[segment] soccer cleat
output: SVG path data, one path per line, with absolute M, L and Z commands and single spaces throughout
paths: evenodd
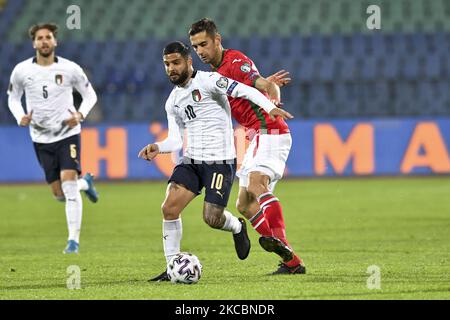
M 85 190 L 85 193 L 88 198 L 91 202 L 96 203 L 98 200 L 98 194 L 93 184 L 93 175 L 89 173 L 86 173 L 83 177 L 83 179 L 87 181 L 88 185 L 88 190 Z
M 245 219 L 241 218 L 238 218 L 242 226 L 241 230 L 238 234 L 233 234 L 233 238 L 235 245 L 235 249 L 239 258 L 239 259 L 243 260 L 247 258 L 249 254 L 251 246 L 250 240 L 248 236 Z
M 76 241 L 72 240 L 68 240 L 67 245 L 63 252 L 65 254 L 70 254 L 75 253 L 77 254 L 79 250 L 79 245 Z
M 276 271 L 272 273 L 272 275 L 287 274 L 305 274 L 306 272 L 306 267 L 302 264 L 292 267 L 287 266 L 285 263 L 281 263 L 280 262 L 279 267 Z
M 283 259 L 283 262 L 287 262 L 293 259 L 294 255 L 293 251 L 285 244 L 279 239 L 275 237 L 269 236 L 262 236 L 259 238 L 259 242 L 263 249 L 269 252 L 274 252 L 278 255 Z
M 167 270 L 166 270 L 159 275 L 155 277 L 148 280 L 150 282 L 157 282 L 170 281 L 170 280 L 167 274 Z

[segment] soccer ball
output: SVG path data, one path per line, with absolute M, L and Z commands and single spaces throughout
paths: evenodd
M 179 283 L 190 284 L 197 283 L 201 277 L 202 270 L 202 266 L 197 256 L 187 252 L 181 252 L 171 258 L 167 265 L 167 274 L 169 278 L 172 283 Z

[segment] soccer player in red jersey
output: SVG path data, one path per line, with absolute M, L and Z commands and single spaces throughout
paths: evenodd
M 236 98 L 228 98 L 231 106 L 233 116 L 247 131 L 247 135 L 251 141 L 238 174 L 240 187 L 237 204 L 238 211 L 249 220 L 254 228 L 261 236 L 259 240 L 260 245 L 267 251 L 277 253 L 284 260 L 273 274 L 301 274 L 306 272 L 303 262 L 293 251 L 286 238 L 285 225 L 281 205 L 278 198 L 274 196 L 273 192 L 276 182 L 282 178 L 292 142 L 288 124 L 280 117 L 272 117 L 259 107 L 244 99 Z M 266 79 L 260 75 L 253 61 L 240 51 L 229 49 L 224 49 L 221 43 L 221 37 L 214 22 L 208 18 L 203 18 L 192 25 L 189 31 L 190 41 L 192 46 L 203 63 L 210 64 L 213 70 L 225 76 L 256 88 L 266 95 L 275 105 L 280 106 L 280 87 L 290 80 L 282 70 Z

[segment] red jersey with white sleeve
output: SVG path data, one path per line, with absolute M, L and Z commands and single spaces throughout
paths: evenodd
M 289 127 L 281 117 L 276 117 L 274 121 L 270 117 L 262 108 L 245 99 L 239 98 L 228 97 L 231 107 L 232 116 L 243 126 L 248 130 L 253 130 L 257 133 L 280 134 L 290 133 Z M 218 67 L 213 70 L 224 76 L 235 80 L 250 86 L 254 87 L 256 81 L 260 76 L 259 71 L 251 59 L 238 50 L 227 49 L 222 52 L 222 59 Z M 267 92 L 261 92 L 268 98 Z

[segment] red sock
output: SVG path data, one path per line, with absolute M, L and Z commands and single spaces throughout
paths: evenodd
M 255 230 L 262 236 L 273 236 L 273 235 L 268 223 L 263 211 L 261 209 L 256 215 L 249 219 L 250 222 Z
M 278 199 L 272 193 L 268 192 L 258 197 L 258 201 L 262 210 L 264 213 L 269 226 L 274 236 L 282 241 L 290 247 L 288 242 L 286 238 L 285 225 L 281 205 Z
M 296 255 L 293 256 L 295 257 L 291 260 L 285 263 L 288 267 L 294 267 L 300 265 L 298 264 L 303 264 L 303 261 Z

